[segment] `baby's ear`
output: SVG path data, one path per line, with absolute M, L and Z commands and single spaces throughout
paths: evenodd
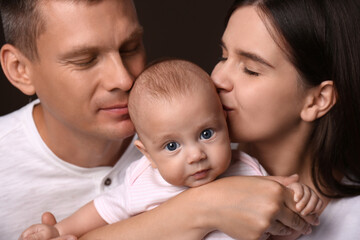
M 333 81 L 329 80 L 323 82 L 319 85 L 310 90 L 308 96 L 306 97 L 304 106 L 301 112 L 301 117 L 304 121 L 311 122 L 323 116 L 335 105 L 336 101 L 336 93 Z
M 150 162 L 152 167 L 156 169 L 157 167 L 156 163 L 154 162 L 146 149 L 145 145 L 141 142 L 142 141 L 138 139 L 134 141 L 134 145 L 140 150 L 142 154 L 146 156 L 146 157 Z
M 31 63 L 29 59 L 20 51 L 17 48 L 10 44 L 4 44 L 1 49 L 1 63 L 4 73 L 9 81 L 13 85 L 25 94 L 27 95 L 31 95 L 35 94 L 35 88 L 33 84 L 32 80 L 30 76 L 30 67 Z

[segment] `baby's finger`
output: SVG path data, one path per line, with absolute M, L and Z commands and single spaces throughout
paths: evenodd
M 294 200 L 296 203 L 300 201 L 302 198 L 304 194 L 303 188 L 302 184 L 298 183 L 294 183 L 289 185 L 288 184 L 288 188 L 292 189 L 294 193 Z
M 310 189 L 310 198 L 305 207 L 301 212 L 301 215 L 304 216 L 305 216 L 315 211 L 317 205 L 319 201 L 321 201 L 314 191 Z
M 311 190 L 307 186 L 303 185 L 302 184 L 304 193 L 302 199 L 300 199 L 300 201 L 296 204 L 296 208 L 300 213 L 303 210 L 310 199 L 311 195 Z
M 314 213 L 320 213 L 320 211 L 323 205 L 323 202 L 320 198 L 320 201 L 318 201 L 317 205 L 314 211 Z

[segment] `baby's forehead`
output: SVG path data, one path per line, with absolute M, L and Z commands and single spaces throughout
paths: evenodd
M 183 104 L 185 99 L 191 99 L 195 98 L 200 99 L 213 99 L 218 97 L 216 90 L 211 85 L 207 84 L 195 84 L 197 85 L 186 89 L 182 89 L 182 91 L 170 91 L 165 94 L 149 92 L 145 91 L 138 97 L 142 99 L 142 105 L 162 105 L 162 106 L 166 104 L 170 106 L 176 104 Z
M 152 124 L 169 125 L 167 124 L 173 125 L 179 122 L 190 122 L 187 120 L 190 120 L 192 124 L 211 122 L 210 119 L 216 120 L 221 113 L 222 107 L 217 95 L 215 91 L 207 91 L 204 89 L 199 89 L 186 92 L 185 94 L 175 94 L 171 99 L 158 97 L 154 99 L 153 95 L 149 98 L 144 97 L 137 109 L 137 118 L 135 126 L 138 129 L 146 130 L 148 132 L 154 131 Z M 177 126 L 184 126 L 185 125 L 180 124 Z M 167 132 L 170 129 L 166 129 Z M 146 125 L 142 124 L 146 123 Z

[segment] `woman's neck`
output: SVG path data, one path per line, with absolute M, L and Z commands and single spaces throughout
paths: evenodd
M 299 182 L 305 184 L 314 190 L 323 201 L 323 206 L 321 212 L 325 208 L 329 201 L 329 199 L 319 193 L 315 187 L 311 175 L 312 161 L 311 150 L 309 145 L 309 141 L 312 130 L 311 125 L 305 124 L 296 131 L 286 136 L 283 136 L 276 141 L 249 143 L 241 147 L 241 150 L 243 150 L 253 157 L 257 158 L 260 163 L 270 175 L 279 176 L 289 176 L 295 174 L 299 174 Z
M 249 143 L 245 145 L 243 150 L 257 159 L 270 175 L 281 176 L 288 176 L 297 173 L 300 177 L 304 176 L 308 177 L 307 175 L 311 168 L 311 156 L 308 144 L 313 125 L 303 122 L 302 121 L 297 128 L 282 135 L 281 136 L 273 137 L 269 140 L 258 141 Z

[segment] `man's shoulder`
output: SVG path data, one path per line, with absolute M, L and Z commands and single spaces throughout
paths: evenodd
M 0 116 L 0 139 L 6 136 L 16 129 L 20 127 L 22 125 L 23 119 L 22 115 L 23 116 L 26 106 L 22 108 L 3 116 Z
M 2 116 L 0 116 L 0 139 L 6 136 L 16 129 L 24 125 L 25 122 L 31 120 L 32 118 L 32 111 L 33 107 L 38 101 L 36 100 L 26 105 L 21 108 L 10 113 Z

